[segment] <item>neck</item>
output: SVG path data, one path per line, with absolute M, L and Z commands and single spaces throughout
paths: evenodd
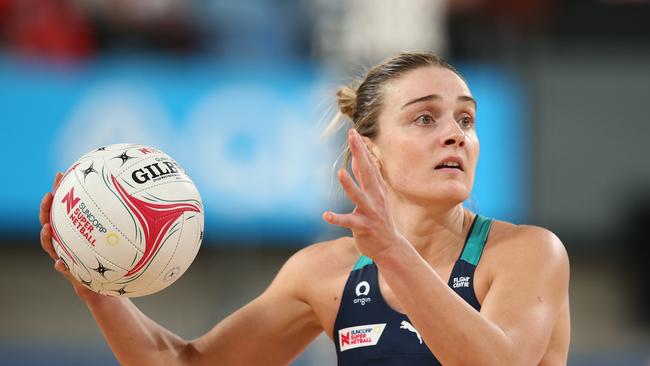
M 397 228 L 415 248 L 423 258 L 432 264 L 454 260 L 463 245 L 471 225 L 473 214 L 463 207 L 462 203 L 449 204 L 443 205 L 435 202 L 417 203 L 393 196 L 389 194 L 389 202 Z

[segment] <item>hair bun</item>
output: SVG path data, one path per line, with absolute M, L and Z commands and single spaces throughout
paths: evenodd
M 340 112 L 345 115 L 351 119 L 353 119 L 354 113 L 356 109 L 356 102 L 357 92 L 356 88 L 351 87 L 346 85 L 341 87 L 336 94 L 338 104 Z

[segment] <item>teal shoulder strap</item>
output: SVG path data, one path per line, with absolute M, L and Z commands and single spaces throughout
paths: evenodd
M 461 259 L 476 266 L 480 259 L 484 247 L 493 221 L 491 218 L 487 218 L 483 216 L 477 215 L 476 220 L 473 226 L 462 254 Z M 362 268 L 373 263 L 372 259 L 363 255 L 361 255 L 355 264 L 353 270 L 361 269 Z
M 475 266 L 477 265 L 481 257 L 493 220 L 480 215 L 477 215 L 476 221 L 473 226 L 462 254 L 461 259 Z
M 370 258 L 363 255 L 361 255 L 355 265 L 353 269 L 354 270 L 360 269 L 364 267 L 373 263 L 373 260 Z

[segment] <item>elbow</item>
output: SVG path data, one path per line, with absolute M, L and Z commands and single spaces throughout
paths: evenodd
M 172 364 L 175 366 L 190 366 L 197 363 L 200 358 L 200 353 L 201 353 L 196 345 L 193 341 L 185 341 L 175 347 L 173 354 L 174 363 Z
M 517 359 L 509 352 L 498 351 L 494 352 L 490 352 L 490 356 L 483 359 L 480 363 L 481 365 L 490 366 L 502 366 L 506 365 L 511 366 L 516 366 L 520 365 Z M 476 364 L 472 362 L 466 365 L 472 364 L 472 365 Z
M 479 364 L 493 366 L 502 366 L 506 365 L 511 366 L 527 366 L 525 358 L 519 348 L 507 341 L 499 345 L 494 345 L 491 349 L 484 353 L 488 357 Z
M 185 341 L 176 348 L 174 355 L 174 366 L 182 366 L 203 365 L 208 364 L 218 366 L 224 366 L 233 364 L 232 360 L 228 359 L 227 357 L 223 357 L 223 353 L 219 351 L 214 347 L 208 347 L 199 340 L 195 340 L 191 341 Z
M 530 355 L 526 354 L 525 351 L 513 347 L 505 350 L 501 350 L 493 354 L 489 361 L 485 363 L 485 365 L 496 366 L 501 366 L 505 365 L 512 366 L 529 366 L 536 365 L 540 362 L 535 362 L 531 359 Z
M 520 354 L 516 349 L 509 347 L 503 347 L 492 344 L 490 347 L 482 347 L 476 348 L 477 352 L 464 352 L 455 356 L 458 357 L 454 360 L 449 360 L 442 364 L 448 365 L 446 364 L 461 366 L 479 365 L 486 366 L 523 366 L 524 364 Z

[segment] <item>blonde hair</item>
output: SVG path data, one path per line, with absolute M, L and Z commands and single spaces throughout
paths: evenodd
M 402 52 L 369 69 L 363 80 L 354 82 L 349 85 L 344 85 L 339 88 L 336 94 L 339 111 L 326 128 L 324 135 L 328 135 L 342 127 L 346 121 L 350 121 L 359 134 L 371 139 L 377 136 L 379 131 L 378 117 L 382 110 L 383 94 L 383 87 L 386 83 L 398 78 L 407 72 L 421 67 L 434 66 L 449 69 L 462 78 L 458 71 L 446 61 L 432 52 Z M 343 166 L 348 168 L 351 160 L 351 155 L 349 147 L 346 142 L 342 153 L 343 157 Z

